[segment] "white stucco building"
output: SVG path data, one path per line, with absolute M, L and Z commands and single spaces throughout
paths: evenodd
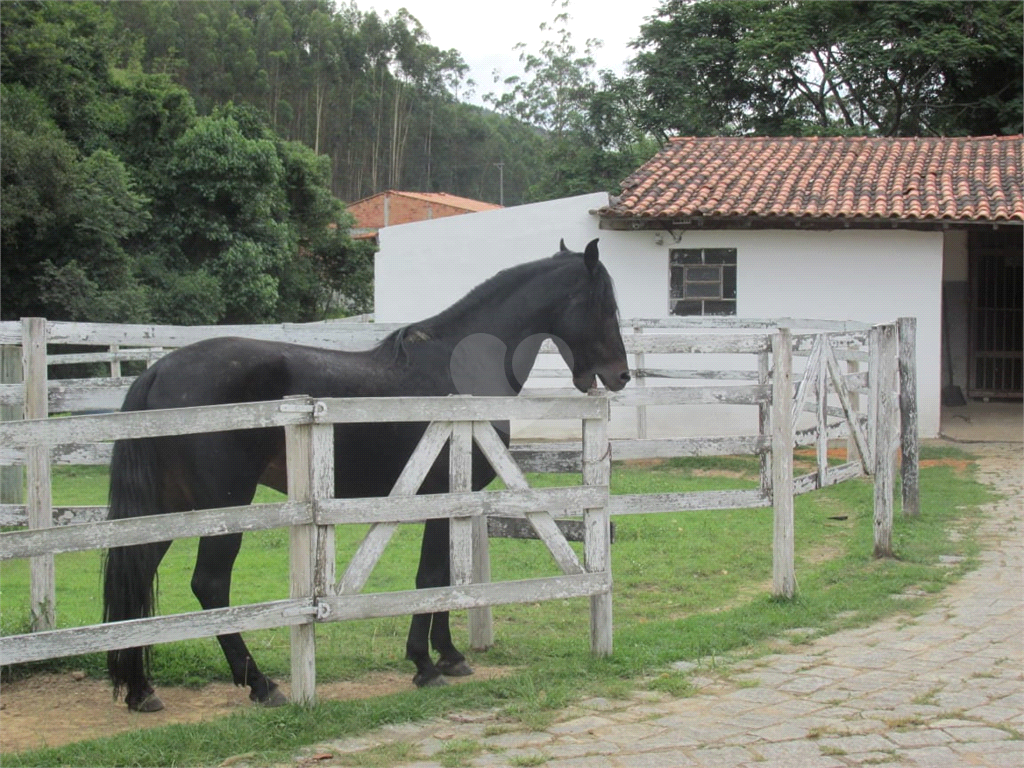
M 615 280 L 621 318 L 665 318 L 676 314 L 727 313 L 742 318 L 806 318 L 877 323 L 916 317 L 920 435 L 938 435 L 942 390 L 951 380 L 969 396 L 1021 397 L 1021 234 L 1024 218 L 1019 165 L 1021 137 L 976 139 L 677 139 L 623 183 L 623 195 L 613 199 L 600 193 L 382 229 L 375 268 L 375 309 L 378 322 L 404 322 L 422 319 L 450 305 L 477 284 L 507 266 L 554 254 L 561 238 L 576 251 L 598 236 L 601 257 Z M 756 431 L 754 408 L 708 406 L 700 408 L 658 408 L 648 414 L 649 436 L 749 434 Z M 722 369 L 757 366 L 751 358 L 707 355 L 672 361 L 673 367 Z M 613 415 L 612 435 L 635 435 L 631 414 Z M 988 178 L 965 193 L 958 176 Z M 530 385 L 555 386 L 553 379 L 531 379 Z

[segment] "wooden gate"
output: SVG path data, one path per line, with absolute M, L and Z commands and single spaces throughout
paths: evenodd
M 45 520 L 27 530 L 0 533 L 0 559 L 25 558 L 41 559 L 52 573 L 53 554 L 190 537 L 284 527 L 290 529 L 290 594 L 289 599 L 174 615 L 0 637 L 0 662 L 7 664 L 289 625 L 292 639 L 292 700 L 307 703 L 315 699 L 315 622 L 471 609 L 471 644 L 478 648 L 493 644 L 488 606 L 585 596 L 590 598 L 592 651 L 601 656 L 612 652 L 610 537 L 607 499 L 610 461 L 607 439 L 608 400 L 603 396 L 566 398 L 483 398 L 477 397 L 314 399 L 301 397 L 276 401 L 30 421 L 0 424 L 0 441 L 38 453 L 41 461 L 28 464 L 30 487 L 47 479 L 51 447 L 77 443 L 252 428 L 285 427 L 289 502 L 174 513 L 54 528 L 47 500 Z M 429 422 L 425 433 L 388 498 L 333 499 L 334 422 Z M 490 422 L 512 419 L 577 418 L 583 423 L 583 486 L 531 489 Z M 452 587 L 363 594 L 362 589 L 398 524 L 451 517 Z M 564 575 L 490 584 L 486 520 L 491 515 L 525 518 L 550 550 Z M 334 525 L 367 522 L 371 527 L 340 580 L 335 580 Z M 509 486 L 507 491 L 471 491 L 472 445 L 476 444 Z M 424 496 L 415 495 L 445 445 L 449 445 L 451 492 Z M 583 517 L 585 532 L 582 564 L 550 514 L 571 509 Z M 52 589 L 52 577 L 41 582 Z

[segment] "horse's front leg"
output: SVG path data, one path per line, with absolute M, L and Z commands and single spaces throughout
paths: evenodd
M 429 646 L 428 641 L 431 623 L 432 614 L 417 614 L 412 617 L 407 643 L 406 657 L 415 664 L 417 671 L 413 678 L 414 684 L 418 687 L 444 685 L 446 681 L 442 673 L 433 662 L 429 652 Z
M 204 537 L 200 540 L 196 564 L 191 583 L 193 592 L 204 609 L 227 607 L 229 603 L 232 568 L 241 544 L 242 534 L 231 534 L 215 537 Z M 250 700 L 268 706 L 277 706 L 287 703 L 287 699 L 274 682 L 264 676 L 249 653 L 246 645 L 240 634 L 234 633 L 217 637 L 232 673 L 233 680 L 236 685 L 250 687 Z
M 419 687 L 444 683 L 444 675 L 457 676 L 472 674 L 471 668 L 466 664 L 464 655 L 455 648 L 451 638 L 448 612 L 413 615 L 407 642 L 407 658 L 414 662 L 418 670 L 412 681 Z M 436 519 L 425 522 L 419 567 L 416 578 L 416 588 L 450 586 L 449 535 L 449 519 Z M 430 656 L 428 641 L 439 655 L 438 663 L 434 663 Z
M 439 655 L 436 665 L 443 675 L 450 677 L 467 676 L 473 674 L 473 670 L 467 663 L 463 654 L 456 649 L 452 641 L 449 624 L 449 611 L 431 614 L 432 621 L 431 625 L 430 638 L 433 648 Z

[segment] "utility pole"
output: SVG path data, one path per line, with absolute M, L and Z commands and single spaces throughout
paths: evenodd
M 504 195 L 503 174 L 504 162 L 498 162 L 492 164 L 499 169 L 499 204 L 504 208 Z

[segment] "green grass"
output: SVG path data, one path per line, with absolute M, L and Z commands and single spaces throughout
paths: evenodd
M 770 598 L 772 517 L 771 509 L 673 513 L 619 517 L 613 548 L 615 651 L 611 659 L 592 659 L 588 648 L 589 617 L 585 598 L 494 608 L 496 646 L 485 654 L 471 654 L 471 662 L 515 668 L 505 677 L 441 689 L 415 690 L 366 701 L 326 702 L 311 709 L 249 710 L 212 723 L 151 729 L 55 749 L 3 755 L 4 765 L 212 765 L 235 753 L 255 752 L 260 762 L 286 758 L 302 745 L 359 733 L 380 725 L 438 715 L 455 709 L 502 706 L 505 714 L 537 728 L 581 696 L 623 691 L 643 676 L 655 679 L 651 686 L 682 696 L 688 689 L 685 677 L 665 672 L 672 661 L 711 659 L 750 650 L 794 627 L 814 627 L 820 634 L 914 608 L 923 601 L 894 601 L 890 596 L 912 587 L 933 594 L 973 566 L 977 548 L 970 534 L 988 491 L 955 467 L 938 465 L 921 470 L 921 518 L 895 520 L 895 560 L 872 559 L 872 485 L 863 479 L 799 497 L 795 501 L 798 596 L 789 602 Z M 317 631 L 319 680 L 353 679 L 370 670 L 414 671 L 403 657 L 408 621 L 405 617 L 319 625 Z M 650 468 L 615 466 L 612 493 L 651 492 L 755 487 L 758 463 L 750 458 L 710 460 L 675 460 Z M 287 530 L 247 534 L 235 569 L 233 604 L 287 597 Z M 59 626 L 75 626 L 99 621 L 100 552 L 57 556 L 57 613 Z M 197 685 L 230 677 L 218 646 L 213 638 L 158 646 L 154 655 L 156 685 Z M 419 526 L 402 526 L 375 571 L 366 591 L 411 589 L 419 548 Z M 557 569 L 540 541 L 492 540 L 493 580 L 557 574 Z M 175 542 L 160 569 L 160 612 L 171 613 L 197 609 L 188 587 L 196 541 Z M 27 621 L 27 562 L 15 561 L 0 564 L 0 620 L 4 634 L 22 632 Z M 99 504 L 106 499 L 106 475 L 103 469 L 79 468 L 54 472 L 55 503 Z M 271 677 L 286 678 L 289 672 L 288 629 L 249 633 L 245 636 L 255 658 Z M 8 670 L 7 674 L 26 674 L 37 668 L 80 668 L 101 677 L 104 659 L 97 654 Z M 339 564 L 345 563 L 366 530 L 364 526 L 338 526 Z M 970 457 L 954 450 L 925 448 L 924 458 L 962 460 Z M 531 476 L 535 485 L 578 483 L 578 476 Z M 466 646 L 465 613 L 452 615 L 457 645 Z M 940 554 L 966 558 L 954 567 L 940 566 Z

